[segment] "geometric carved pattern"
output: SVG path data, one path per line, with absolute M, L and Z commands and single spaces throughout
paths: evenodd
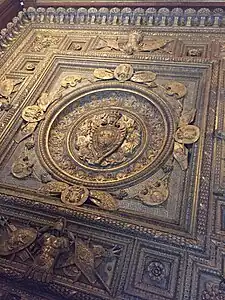
M 152 248 L 147 248 L 147 245 L 140 243 L 136 249 L 139 254 L 137 257 L 138 262 L 134 264 L 132 271 L 132 275 L 130 281 L 130 285 L 134 287 L 129 291 L 133 294 L 148 299 L 150 294 L 154 298 L 154 294 L 164 296 L 174 300 L 175 296 L 176 287 L 178 280 L 179 272 L 180 256 L 177 252 L 172 254 L 167 251 L 163 252 L 162 253 L 161 257 L 156 249 Z

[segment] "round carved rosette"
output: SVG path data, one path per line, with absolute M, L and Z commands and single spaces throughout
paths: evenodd
M 143 179 L 156 171 L 172 151 L 174 128 L 173 119 L 169 108 L 164 101 L 148 89 L 129 82 L 124 83 L 114 82 L 101 82 L 88 87 L 82 88 L 69 94 L 49 110 L 39 130 L 39 155 L 42 162 L 51 174 L 59 180 L 74 184 L 80 184 L 88 187 L 109 188 L 117 186 L 121 187 Z

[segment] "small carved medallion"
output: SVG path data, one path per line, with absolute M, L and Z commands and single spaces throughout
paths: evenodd
M 180 143 L 187 144 L 192 144 L 196 142 L 199 139 L 200 135 L 200 131 L 198 127 L 194 125 L 186 125 L 181 127 L 180 127 L 175 134 L 175 140 Z

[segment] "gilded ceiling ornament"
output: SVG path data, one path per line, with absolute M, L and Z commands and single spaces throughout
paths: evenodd
M 181 127 L 189 124 L 193 122 L 196 114 L 196 110 L 197 109 L 193 108 L 187 111 L 182 112 L 179 122 L 178 128 L 179 127 Z
M 41 236 L 39 243 L 39 251 L 36 252 L 33 258 L 33 262 L 31 266 L 26 273 L 26 276 L 35 280 L 43 282 L 51 282 L 53 275 L 55 266 L 58 259 L 61 254 L 68 252 L 71 241 L 71 239 L 73 244 L 74 237 L 72 233 L 66 231 L 66 221 L 64 218 L 60 218 L 51 226 L 47 226 L 40 230 Z
M 137 83 L 142 83 L 146 85 L 150 88 L 154 88 L 158 86 L 155 81 L 156 77 L 156 74 L 150 71 L 138 71 L 134 73 L 133 67 L 131 65 L 127 64 L 122 64 L 117 66 L 115 70 L 113 71 L 109 69 L 102 69 L 104 68 L 95 69 L 93 74 L 95 78 L 99 79 L 100 80 L 109 80 L 114 78 L 121 82 L 124 82 L 130 80 Z
M 18 159 L 14 162 L 12 166 L 11 171 L 14 177 L 18 178 L 19 179 L 25 178 L 32 174 L 33 170 L 33 163 L 28 160 L 30 159 L 26 156 Z
M 37 106 L 44 112 L 45 112 L 51 103 L 60 99 L 62 95 L 62 92 L 60 91 L 55 92 L 57 93 L 51 93 L 43 92 L 39 98 L 38 98 L 37 102 Z
M 25 121 L 30 122 L 38 122 L 44 118 L 44 113 L 42 109 L 37 105 L 31 105 L 33 106 L 28 106 L 23 109 L 22 113 L 22 117 Z
M 0 238 L 0 256 L 5 256 L 14 255 L 19 252 L 22 254 L 22 252 L 27 252 L 28 256 L 31 256 L 28 249 L 25 249 L 28 247 L 36 240 L 37 236 L 37 232 L 35 229 L 31 228 L 18 228 L 11 224 L 6 221 L 6 223 L 4 226 L 3 231 Z
M 80 206 L 85 203 L 88 198 L 89 194 L 89 190 L 85 187 L 84 186 L 72 185 L 74 186 L 69 186 L 63 190 L 61 195 L 61 199 L 63 203 L 71 204 L 75 206 Z
M 182 170 L 186 170 L 188 167 L 188 150 L 183 144 L 176 142 L 174 144 L 174 148 L 173 155 L 175 159 L 176 159 L 180 166 Z
M 12 93 L 17 91 L 17 87 L 16 86 L 21 83 L 24 79 L 25 78 L 17 79 L 8 79 L 4 78 L 1 82 L 0 80 L 0 97 L 9 98 L 9 97 Z
M 140 72 L 135 72 L 135 74 L 131 77 L 131 81 L 133 81 L 139 83 L 148 83 L 154 81 L 156 78 L 156 74 L 150 71 L 138 71 Z
M 56 195 L 60 195 L 63 191 L 69 187 L 70 186 L 66 183 L 58 181 L 52 181 L 48 182 L 39 189 L 42 192 L 47 194 Z
M 63 270 L 64 274 L 66 275 L 74 281 L 77 281 L 82 274 L 89 283 L 93 284 L 97 281 L 100 281 L 107 291 L 110 292 L 107 284 L 99 272 L 97 268 L 101 265 L 102 266 L 107 262 L 107 258 L 112 262 L 115 258 L 120 256 L 121 248 L 116 245 L 109 249 L 105 249 L 102 245 L 90 245 L 90 239 L 88 242 L 83 241 L 79 238 L 76 237 L 74 245 L 75 249 L 69 256 L 60 266 Z M 106 272 L 111 272 L 108 268 Z
M 132 66 L 128 64 L 122 64 L 118 66 L 117 66 L 115 70 L 114 71 L 114 76 L 118 81 L 123 82 L 127 81 L 127 80 L 131 79 L 132 75 L 133 75 L 134 71 Z
M 202 49 L 198 49 L 194 48 L 192 49 L 188 49 L 187 54 L 187 56 L 197 57 L 201 57 L 203 52 Z
M 104 191 L 94 190 L 90 190 L 84 186 L 78 185 L 74 185 L 70 186 L 66 183 L 58 181 L 50 181 L 43 186 L 39 188 L 39 191 L 43 193 L 53 195 L 51 196 L 56 196 L 61 194 L 61 201 L 66 204 L 70 207 L 74 207 L 83 205 L 89 198 L 94 204 L 102 209 L 109 210 L 114 210 L 118 209 L 118 203 L 116 199 L 109 193 Z
M 127 157 L 132 154 L 140 143 L 141 136 L 140 129 L 137 122 L 122 111 L 116 110 L 106 110 L 104 113 L 92 115 L 77 126 L 74 134 L 75 150 L 76 153 L 82 161 L 84 161 L 89 165 L 95 165 L 104 167 L 109 166 L 117 165 L 126 160 Z
M 28 50 L 31 52 L 40 52 L 51 47 L 56 47 L 58 44 L 61 38 L 62 37 L 58 37 L 51 35 L 44 35 L 38 34 L 35 38 L 32 44 L 31 43 L 31 48 Z
M 16 142 L 19 143 L 23 140 L 30 136 L 35 130 L 38 124 L 38 122 L 29 122 L 23 125 L 22 126 L 20 130 L 15 139 Z
M 188 150 L 185 146 L 185 144 L 189 144 L 189 145 L 194 143 L 199 139 L 200 135 L 200 130 L 197 126 L 193 125 L 188 125 L 193 122 L 196 114 L 196 110 L 195 108 L 191 108 L 191 109 L 183 111 L 182 112 L 179 121 L 178 128 L 174 136 L 175 141 L 174 146 L 173 157 L 176 159 L 180 166 L 182 170 L 186 170 L 188 167 Z
M 184 84 L 183 84 L 179 82 L 174 81 L 170 82 L 165 85 L 165 89 L 166 89 L 165 93 L 170 96 L 174 96 L 175 95 L 177 99 L 183 98 L 187 93 L 187 89 Z
M 113 211 L 118 209 L 118 201 L 110 194 L 104 191 L 94 190 L 90 190 L 90 197 L 89 197 L 91 201 L 99 207 L 103 209 Z
M 12 106 L 10 103 L 10 98 L 11 94 L 16 92 L 18 90 L 18 86 L 24 79 L 25 78 L 17 79 L 9 79 L 3 78 L 0 82 L 0 109 L 3 110 L 9 110 Z
M 13 91 L 14 85 L 14 81 L 11 79 L 5 79 L 2 81 L 0 81 L 0 95 L 5 98 L 8 98 Z
M 82 78 L 83 80 L 82 76 L 78 75 L 70 75 L 66 77 L 61 81 L 61 85 L 63 88 L 74 87 L 78 84 L 77 83 L 81 82 Z
M 121 40 L 117 37 L 116 39 L 112 40 L 105 40 L 100 38 L 99 44 L 96 46 L 96 50 L 107 49 L 125 52 L 126 54 L 131 55 L 135 53 L 142 52 L 151 52 L 159 50 L 164 51 L 167 53 L 171 53 L 165 49 L 164 48 L 173 40 L 169 39 L 164 39 L 148 40 L 144 39 L 144 34 L 140 31 L 131 31 L 128 36 L 128 40 L 125 42 Z
M 149 95 L 150 90 L 133 83 L 134 85 L 112 81 L 94 83 L 89 87 L 83 87 L 72 93 L 80 95 L 75 104 L 73 100 L 67 103 L 61 102 L 51 107 L 46 119 L 40 124 L 39 137 L 40 159 L 46 166 L 49 174 L 58 174 L 57 178 L 72 184 L 77 184 L 97 189 L 100 188 L 104 190 L 104 186 L 122 183 L 127 184 L 142 173 L 153 172 L 151 166 L 157 158 L 160 159 L 161 153 L 171 151 L 173 136 L 174 124 L 170 123 L 170 112 L 165 105 L 162 112 L 154 103 L 161 100 L 152 94 L 152 102 L 142 95 L 143 91 Z M 54 110 L 58 105 L 57 115 Z M 118 85 L 121 89 L 118 94 Z M 60 111 L 65 111 L 65 113 L 58 113 Z M 45 135 L 47 129 L 49 134 Z M 167 126 L 172 126 L 169 130 Z M 166 143 L 166 147 L 162 146 Z M 140 93 L 135 92 L 140 90 Z
M 94 72 L 94 77 L 95 77 L 102 80 L 109 80 L 114 78 L 114 72 L 112 70 L 108 69 L 98 68 L 100 69 L 95 69 Z
M 33 63 L 28 63 L 26 66 L 26 70 L 30 71 L 34 71 L 35 69 L 35 64 Z
M 168 199 L 169 195 L 169 185 L 168 187 L 169 182 L 169 178 L 170 174 L 166 174 L 163 178 L 159 179 L 154 182 L 152 182 L 147 185 L 146 185 L 144 189 L 140 191 L 140 198 L 142 202 L 146 205 L 155 206 L 155 205 L 159 205 L 163 203 Z
M 199 139 L 200 135 L 200 130 L 197 126 L 193 125 L 186 125 L 179 128 L 178 129 L 175 134 L 175 139 L 178 143 L 185 144 L 192 144 L 196 142 Z

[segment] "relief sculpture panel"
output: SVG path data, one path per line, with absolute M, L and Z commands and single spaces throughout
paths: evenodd
M 16 29 L 1 32 L 0 46 L 2 51 L 0 65 L 0 271 L 0 291 L 5 299 L 18 295 L 18 299 L 129 299 L 174 299 L 182 300 L 225 299 L 224 258 L 224 234 L 225 221 L 223 173 L 224 125 L 224 72 L 223 51 L 224 31 L 222 23 L 217 23 L 216 14 L 224 14 L 220 11 L 199 10 L 196 16 L 193 11 L 172 10 L 169 18 L 166 9 L 155 11 L 134 9 L 132 21 L 126 9 L 78 9 L 30 8 L 19 13 L 13 23 Z

